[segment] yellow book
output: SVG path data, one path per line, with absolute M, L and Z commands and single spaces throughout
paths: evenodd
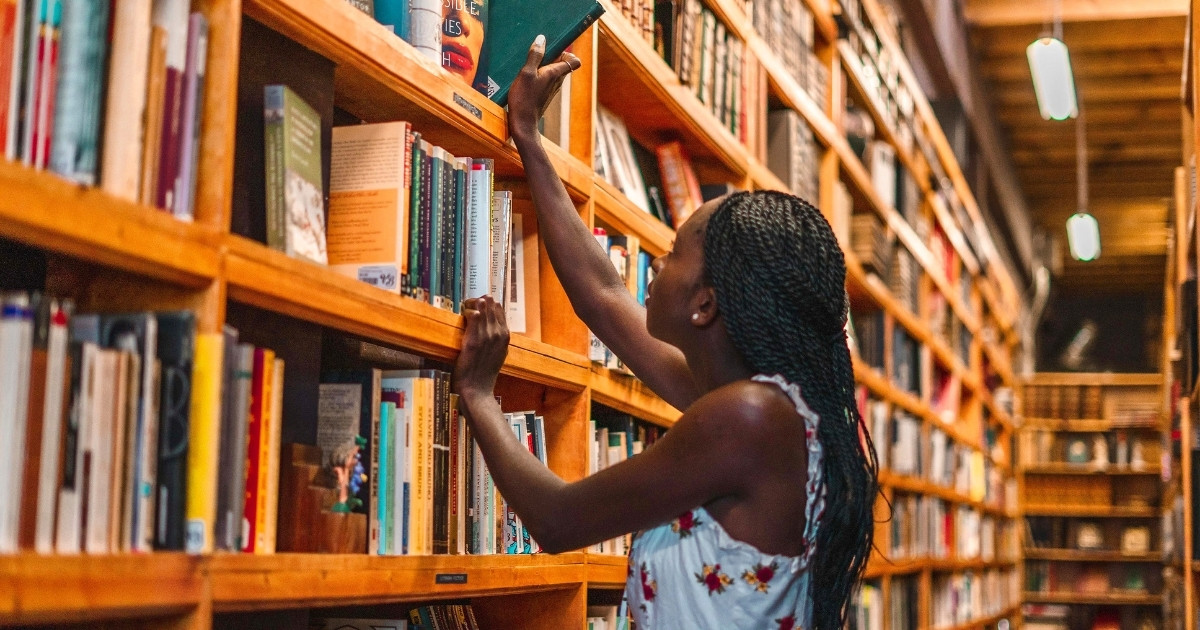
M 220 432 L 223 342 L 223 336 L 218 333 L 198 334 L 195 341 L 189 435 L 185 547 L 187 552 L 195 554 L 211 553 L 213 549 L 213 527 L 215 522 Z
M 433 417 L 433 379 L 418 377 L 415 384 L 415 416 L 417 423 L 414 429 L 416 460 L 415 484 L 416 488 L 413 504 L 417 516 L 416 525 L 416 555 L 432 555 L 432 473 Z
M 278 514 L 279 502 L 278 497 L 280 468 L 283 389 L 285 361 L 277 357 L 274 361 L 271 404 L 269 413 L 270 423 L 267 442 L 269 450 L 266 461 L 266 482 L 265 525 L 264 529 L 265 535 L 262 553 L 269 554 L 275 553 L 278 522 Z
M 272 425 L 279 421 L 273 414 L 275 354 L 273 350 L 264 349 L 264 369 L 261 402 L 258 448 L 259 454 L 256 479 L 258 490 L 256 498 L 258 504 L 255 513 L 256 523 L 254 531 L 255 540 L 253 550 L 256 555 L 266 553 L 267 521 L 269 462 L 271 447 L 270 438 Z

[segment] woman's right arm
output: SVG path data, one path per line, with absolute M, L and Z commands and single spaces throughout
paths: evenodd
M 620 278 L 609 259 L 582 221 L 542 146 L 536 123 L 543 105 L 568 73 L 579 65 L 578 59 L 567 55 L 560 61 L 539 69 L 545 46 L 535 41 L 524 68 L 512 87 L 509 96 L 509 120 L 510 132 L 520 154 L 538 215 L 540 236 L 553 267 L 577 314 L 598 338 L 656 393 L 678 409 L 686 409 L 699 395 L 683 355 L 677 348 L 650 336 L 647 330 L 645 309 L 639 305 Z

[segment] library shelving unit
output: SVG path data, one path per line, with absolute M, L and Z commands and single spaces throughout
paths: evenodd
M 727 131 L 609 0 L 601 0 L 609 11 L 572 48 L 584 63 L 571 82 L 570 146 L 546 146 L 584 222 L 641 238 L 642 249 L 656 256 L 668 250 L 672 233 L 593 172 L 593 129 L 597 102 L 626 119 L 632 138 L 650 148 L 670 139 L 681 139 L 701 180 L 750 189 L 783 189 L 784 183 L 766 165 L 766 108 L 791 108 L 807 122 L 819 146 L 820 206 L 841 234 L 854 214 L 873 215 L 912 263 L 915 300 L 904 300 L 844 242 L 853 312 L 879 318 L 880 362 L 856 355 L 854 369 L 865 402 L 886 416 L 875 439 L 889 463 L 905 449 L 924 453 L 936 433 L 946 438 L 945 469 L 933 474 L 928 460 L 903 472 L 885 467 L 880 482 L 891 505 L 923 500 L 946 516 L 915 533 L 882 520 L 866 583 L 880 593 L 874 604 L 888 612 L 872 630 L 963 629 L 989 626 L 1019 616 L 1012 408 L 1019 297 L 989 238 L 971 191 L 901 49 L 889 15 L 876 1 L 803 0 L 815 26 L 815 57 L 828 73 L 828 87 L 821 99 L 811 96 L 753 26 L 747 2 L 706 0 L 705 4 L 746 47 L 744 76 L 760 107 L 745 114 L 755 133 L 742 140 Z M 74 299 L 80 312 L 185 309 L 195 312 L 201 334 L 218 334 L 227 322 L 275 347 L 302 383 L 284 389 L 285 433 L 313 431 L 315 407 L 311 340 L 326 330 L 354 335 L 446 363 L 456 355 L 464 328 L 458 315 L 374 288 L 268 248 L 237 229 L 249 210 L 239 203 L 237 89 L 246 33 L 268 30 L 331 67 L 333 102 L 341 112 L 361 121 L 409 120 L 425 137 L 455 154 L 495 159 L 498 184 L 529 208 L 519 158 L 507 139 L 505 113 L 343 0 L 193 0 L 193 8 L 206 14 L 210 26 L 195 221 L 185 224 L 158 212 L 14 163 L 0 163 L 0 241 L 31 247 L 40 257 L 46 292 Z M 212 627 L 263 626 L 263 616 L 293 610 L 470 600 L 484 627 L 557 628 L 583 626 L 588 602 L 611 599 L 624 586 L 625 559 L 581 551 L 558 555 L 381 557 L 338 554 L 62 556 L 0 556 L 0 625 L 66 624 L 201 630 Z M 540 332 L 515 336 L 497 390 L 507 404 L 538 409 L 546 418 L 549 467 L 569 481 L 585 475 L 588 464 L 588 415 L 593 401 L 668 428 L 680 414 L 632 378 L 589 362 L 587 336 L 542 252 L 538 266 Z M 843 130 L 847 100 L 866 113 L 918 187 L 915 206 L 900 214 Z M 913 378 L 901 378 L 901 361 L 892 356 L 893 336 L 912 342 Z M 916 444 L 898 442 L 890 416 L 902 413 L 917 425 Z M 279 72 L 303 74 L 295 59 L 278 59 Z M 909 537 L 942 540 L 919 548 Z
M 1079 622 L 1078 615 L 1105 615 L 1124 624 L 1148 620 L 1160 626 L 1167 590 L 1163 575 L 1163 566 L 1174 547 L 1175 536 L 1162 526 L 1174 503 L 1169 482 L 1174 466 L 1164 463 L 1169 419 L 1165 409 L 1164 379 L 1158 374 L 1067 374 L 1037 373 L 1023 383 L 1018 475 L 1022 510 L 1026 522 L 1023 555 L 1025 561 L 1024 618 L 1041 622 Z

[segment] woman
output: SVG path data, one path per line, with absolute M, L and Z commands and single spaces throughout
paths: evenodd
M 545 41 L 539 36 L 510 95 L 510 131 L 523 160 L 538 213 L 541 239 L 576 311 L 598 337 L 653 390 L 684 413 L 675 426 L 643 454 L 569 485 L 547 470 L 511 437 L 491 390 L 508 348 L 502 306 L 487 298 L 467 301 L 464 345 L 455 370 L 460 399 L 498 487 L 544 549 L 553 553 L 576 549 L 632 531 L 641 531 L 632 546 L 626 595 L 639 628 L 769 628 L 841 630 L 850 600 L 871 548 L 876 480 L 876 459 L 854 401 L 852 368 L 845 335 L 844 259 L 829 226 L 818 211 L 796 197 L 779 193 L 739 193 L 703 204 L 678 231 L 672 251 L 654 262 L 656 274 L 643 309 L 638 306 L 579 217 L 542 149 L 536 127 L 538 112 L 564 75 L 580 65 L 571 55 L 540 69 Z

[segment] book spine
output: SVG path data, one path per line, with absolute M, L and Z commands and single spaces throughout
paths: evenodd
M 462 465 L 461 446 L 462 435 L 460 425 L 460 417 L 457 407 L 458 394 L 450 394 L 448 406 L 450 415 L 449 432 L 449 453 L 448 508 L 448 553 L 455 554 L 463 553 L 460 527 L 462 514 L 460 507 L 462 494 L 460 469 Z
M 417 297 L 417 288 L 420 283 L 420 230 L 424 153 L 420 134 L 415 131 L 410 131 L 408 140 L 411 144 L 411 164 L 408 225 L 407 240 L 408 262 L 404 285 L 406 296 Z
M 417 238 L 419 251 L 419 278 L 417 286 L 416 297 L 424 302 L 431 302 L 430 288 L 432 273 L 432 235 L 434 164 L 433 153 L 434 147 L 427 143 L 423 143 L 422 152 L 420 213 Z
M 276 551 L 278 523 L 280 469 L 281 465 L 283 402 L 285 363 L 284 359 L 276 358 L 274 362 L 271 405 L 270 415 L 273 419 L 268 436 L 268 454 L 266 471 L 266 500 L 264 526 L 265 537 L 264 554 L 272 554 Z
M 180 165 L 174 184 L 175 189 L 173 211 L 176 218 L 191 222 L 194 217 L 194 204 L 200 145 L 201 120 L 204 109 L 204 97 L 208 35 L 208 22 L 204 15 L 198 12 L 189 17 L 186 66 L 184 71 L 180 136 L 178 161 Z
M 485 169 L 488 165 L 477 159 L 472 165 L 469 177 L 470 187 L 470 201 L 465 230 L 465 255 L 464 272 L 465 279 L 464 298 L 477 298 L 489 293 L 491 226 L 491 193 L 487 189 L 488 178 Z
M 381 445 L 379 449 L 381 453 L 381 504 L 379 512 L 381 522 L 380 555 L 397 555 L 397 547 L 394 543 L 396 516 L 395 487 L 399 480 L 396 467 L 396 454 L 397 410 L 394 403 L 384 402 L 381 406 Z
M 272 425 L 280 420 L 272 415 L 273 409 L 275 377 L 274 370 L 276 363 L 275 353 L 270 350 L 264 350 L 262 391 L 260 412 L 261 418 L 258 441 L 258 462 L 256 474 L 256 498 L 253 552 L 257 554 L 266 554 L 267 536 L 266 530 L 267 508 L 272 498 L 267 492 L 269 481 L 269 461 L 271 457 L 271 443 Z
M 430 170 L 431 190 L 430 199 L 429 241 L 430 254 L 429 283 L 426 287 L 430 303 L 438 306 L 442 305 L 442 274 L 444 270 L 444 245 L 443 241 L 446 191 L 445 182 L 446 152 L 440 147 L 433 148 Z
M 219 334 L 198 334 L 196 338 L 193 371 L 187 462 L 185 551 L 195 554 L 211 553 L 213 546 L 212 533 L 215 514 L 215 496 L 218 464 L 217 460 L 220 427 L 221 363 L 223 337 Z
M 286 251 L 284 192 L 285 185 L 283 168 L 285 135 L 284 122 L 285 110 L 284 86 L 271 85 L 264 88 L 264 109 L 266 121 L 264 128 L 267 243 L 270 248 L 280 251 Z
M 53 300 L 50 309 L 50 322 L 47 340 L 47 357 L 45 399 L 43 405 L 41 452 L 39 463 L 34 550 L 42 554 L 53 553 L 56 514 L 57 492 L 61 482 L 59 470 L 62 457 L 66 403 L 70 385 L 67 330 L 70 306 Z
M 511 209 L 512 197 L 509 191 L 495 191 L 493 197 L 491 233 L 490 278 L 490 295 L 497 303 L 506 304 L 506 293 L 508 257 L 507 246 L 511 232 Z
M 75 182 L 85 185 L 94 185 L 97 181 L 99 165 L 99 139 L 103 78 L 107 48 L 108 11 L 109 2 L 68 2 L 63 9 L 61 57 L 58 62 L 57 85 L 54 104 L 52 142 L 50 146 L 49 166 L 51 170 Z
M 20 8 L 23 0 L 3 0 L 0 4 L 0 148 L 5 158 L 11 160 L 11 140 L 15 134 L 9 122 L 14 119 L 15 103 L 13 96 L 19 91 L 12 77 L 18 74 L 21 56 L 17 54 L 21 32 L 21 26 L 18 21 L 22 15 Z
M 100 174 L 100 183 L 104 190 L 120 198 L 136 202 L 139 196 L 142 155 L 145 140 L 143 126 L 147 97 L 148 65 L 150 50 L 152 0 L 127 0 L 113 2 L 112 31 L 112 49 L 109 62 Z
M 454 262 L 452 267 L 454 286 L 452 293 L 454 312 L 460 312 L 465 290 L 464 276 L 465 262 L 465 227 L 466 217 L 470 204 L 468 179 L 471 161 L 465 158 L 456 164 L 455 174 L 456 178 L 456 192 L 455 223 L 453 235 L 454 247 Z
M 168 211 L 174 211 L 175 182 L 180 168 L 181 131 L 183 120 L 183 87 L 187 54 L 188 34 L 188 0 L 165 0 L 156 8 L 154 22 L 166 31 L 165 81 L 163 113 L 157 182 L 154 205 Z
M 449 391 L 449 373 L 438 372 L 435 377 L 435 435 L 434 452 L 434 554 L 449 554 L 449 533 L 448 529 L 449 499 L 450 428 Z
M 164 103 L 165 97 L 167 32 L 160 25 L 151 26 L 147 65 L 146 106 L 141 128 L 143 139 L 140 165 L 138 203 L 153 207 L 158 186 L 158 170 L 162 136 L 162 121 L 164 114 Z
M 378 555 L 382 554 L 382 529 L 385 516 L 382 512 L 385 503 L 381 499 L 386 487 L 381 477 L 383 473 L 382 458 L 386 455 L 384 418 L 380 403 L 376 403 L 376 407 L 372 410 L 371 423 L 368 428 L 369 446 L 367 465 L 369 469 L 367 484 L 368 492 L 367 511 L 368 531 L 368 555 Z
M 441 3 L 437 0 L 410 0 L 409 35 L 408 41 L 421 55 L 440 66 L 442 61 L 442 20 Z
M 410 19 L 409 15 L 410 11 L 408 0 L 375 0 L 375 9 L 374 16 L 379 23 L 391 29 L 393 33 L 406 41 L 410 39 Z
M 241 540 L 241 551 L 247 553 L 255 552 L 257 537 L 258 515 L 258 481 L 262 464 L 261 455 L 261 439 L 263 432 L 266 386 L 265 380 L 267 376 L 265 363 L 267 359 L 266 350 L 261 348 L 254 348 L 248 422 L 246 426 L 245 452 L 243 456 L 245 461 L 241 496 L 243 500 L 242 521 L 239 525 L 243 536 Z
M 28 295 L 15 292 L 4 295 L 0 308 L 0 356 L 5 358 L 0 364 L 0 435 L 6 436 L 2 450 L 10 463 L 24 461 L 26 420 L 29 394 L 28 380 L 32 351 L 32 316 Z M 0 554 L 17 552 L 23 465 L 7 465 L 0 473 L 2 496 L 0 500 Z

